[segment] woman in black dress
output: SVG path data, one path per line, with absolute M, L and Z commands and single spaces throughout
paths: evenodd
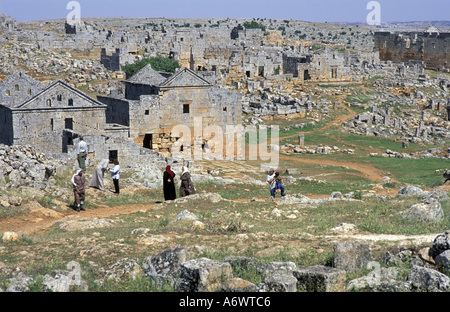
M 163 175 L 163 188 L 164 196 L 165 200 L 172 200 L 176 199 L 175 185 L 174 181 L 175 173 L 171 170 L 171 166 L 169 164 L 166 168 L 166 170 Z

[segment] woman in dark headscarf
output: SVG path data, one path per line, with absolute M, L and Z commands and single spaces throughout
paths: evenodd
M 166 168 L 166 170 L 163 175 L 163 188 L 164 196 L 165 200 L 172 200 L 176 199 L 175 182 L 174 184 L 175 173 L 171 170 L 171 166 L 169 164 Z

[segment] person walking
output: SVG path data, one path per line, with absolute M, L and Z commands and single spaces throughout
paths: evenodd
M 80 142 L 78 143 L 77 150 L 77 158 L 76 156 L 79 166 L 79 168 L 83 170 L 84 173 L 86 170 L 86 166 L 85 164 L 87 152 L 87 145 L 85 141 L 84 140 L 83 136 L 80 136 Z
M 119 194 L 120 192 L 119 184 L 120 174 L 120 168 L 119 161 L 116 159 L 113 160 L 114 167 L 110 170 L 111 174 L 111 177 L 113 181 L 115 189 L 115 194 Z
M 104 182 L 104 176 L 105 172 L 108 168 L 108 164 L 112 162 L 108 159 L 103 159 L 96 167 L 92 176 L 90 180 L 89 187 L 94 187 L 104 191 L 104 185 L 103 180 Z
M 195 194 L 195 190 L 191 177 L 189 170 L 185 167 L 183 165 L 182 169 L 182 173 L 180 178 L 181 182 L 180 187 L 180 197 L 184 197 L 190 195 Z
M 172 200 L 176 199 L 176 195 L 174 179 L 176 175 L 171 169 L 171 165 L 167 165 L 166 169 L 163 174 L 163 191 L 165 200 Z
M 74 199 L 74 204 L 78 213 L 80 210 L 85 211 L 84 207 L 83 206 L 85 199 L 85 177 L 82 169 L 79 169 L 72 177 L 71 181 L 73 185 Z

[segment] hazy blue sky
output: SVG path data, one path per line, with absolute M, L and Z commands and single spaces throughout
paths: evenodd
M 81 6 L 81 18 L 86 17 L 154 17 L 179 18 L 183 17 L 202 18 L 257 18 L 288 19 L 319 22 L 365 22 L 369 11 L 366 7 L 370 0 L 224 0 L 220 1 L 214 0 L 125 0 L 78 0 Z M 404 21 L 450 20 L 450 0 L 378 0 L 381 6 L 381 22 Z M 19 21 L 66 18 L 70 10 L 65 9 L 70 0 L 0 0 L 0 11 L 15 18 Z

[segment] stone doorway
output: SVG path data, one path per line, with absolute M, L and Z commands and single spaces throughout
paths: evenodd
M 153 149 L 152 147 L 153 143 L 153 134 L 145 134 L 143 142 L 143 146 L 144 148 Z

